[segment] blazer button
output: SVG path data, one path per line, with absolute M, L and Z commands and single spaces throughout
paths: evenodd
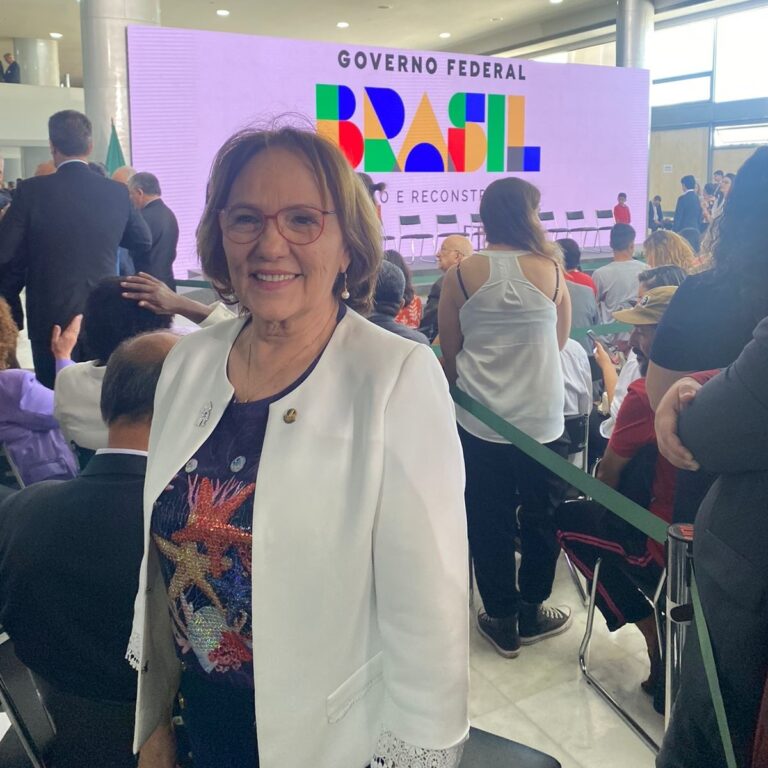
M 291 424 L 295 422 L 297 418 L 297 411 L 293 408 L 289 408 L 283 415 L 283 421 L 287 424 Z

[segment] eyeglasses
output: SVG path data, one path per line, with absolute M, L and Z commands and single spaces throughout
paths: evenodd
M 313 243 L 323 234 L 326 215 L 336 215 L 335 211 L 323 210 L 310 206 L 294 206 L 282 209 L 274 214 L 268 215 L 257 209 L 249 206 L 239 205 L 219 210 L 220 225 L 225 236 L 236 244 L 248 244 L 254 242 L 262 235 L 268 220 L 274 220 L 279 233 L 289 243 L 297 245 L 307 245 Z

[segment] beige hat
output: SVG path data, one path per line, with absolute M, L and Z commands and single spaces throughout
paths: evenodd
M 677 286 L 663 286 L 648 290 L 633 308 L 614 312 L 613 316 L 617 321 L 633 325 L 653 325 L 658 324 L 677 290 Z

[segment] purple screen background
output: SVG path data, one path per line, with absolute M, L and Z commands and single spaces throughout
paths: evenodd
M 645 233 L 649 121 L 649 77 L 647 71 L 597 66 L 551 64 L 520 60 L 490 58 L 492 62 L 521 64 L 526 80 L 486 79 L 446 73 L 448 59 L 485 62 L 488 58 L 461 54 L 407 51 L 161 27 L 129 27 L 128 34 L 132 164 L 137 170 L 153 172 L 160 180 L 164 198 L 179 219 L 180 237 L 175 273 L 186 278 L 188 270 L 200 268 L 193 235 L 203 209 L 206 181 L 212 160 L 221 145 L 235 130 L 289 113 L 301 116 L 306 124 L 314 124 L 316 83 L 347 85 L 356 93 L 357 105 L 353 120 L 362 130 L 362 93 L 365 86 L 395 88 L 406 105 L 405 129 L 392 141 L 396 154 L 423 93 L 427 93 L 444 136 L 448 127 L 448 100 L 456 92 L 520 95 L 526 98 L 525 145 L 541 146 L 541 171 L 515 173 L 540 187 L 542 194 L 541 210 L 554 210 L 558 226 L 564 226 L 565 210 L 584 210 L 587 224 L 594 224 L 594 210 L 614 207 L 618 191 L 626 192 L 639 238 Z M 387 183 L 388 200 L 381 206 L 385 232 L 398 237 L 397 216 L 420 213 L 424 231 L 435 232 L 435 214 L 458 214 L 460 230 L 479 209 L 479 191 L 504 174 L 479 171 L 467 173 L 372 173 L 375 180 Z M 437 75 L 375 71 L 370 66 L 363 70 L 341 67 L 338 60 L 340 50 L 431 56 L 438 62 Z M 413 191 L 469 190 L 469 202 L 411 202 Z M 435 266 L 423 261 L 414 266 Z

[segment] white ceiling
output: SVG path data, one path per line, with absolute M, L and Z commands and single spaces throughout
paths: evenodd
M 162 25 L 318 40 L 348 44 L 481 53 L 497 50 L 520 41 L 521 32 L 527 39 L 535 39 L 548 26 L 567 22 L 571 29 L 592 23 L 597 19 L 611 19 L 615 14 L 616 0 L 566 0 L 556 5 L 547 0 L 384 0 L 283 0 L 279 3 L 260 0 L 160 0 Z M 82 83 L 82 65 L 78 0 L 1 0 L 0 5 L 0 40 L 17 37 L 46 38 L 50 32 L 60 32 L 64 37 L 59 41 L 61 75 L 70 74 L 74 86 Z M 222 18 L 215 14 L 218 7 L 230 10 L 230 17 Z M 337 21 L 347 21 L 350 27 L 342 30 L 336 27 Z M 449 40 L 439 38 L 440 32 L 451 32 Z M 215 66 L 215 62 L 200 61 L 200 67 Z

